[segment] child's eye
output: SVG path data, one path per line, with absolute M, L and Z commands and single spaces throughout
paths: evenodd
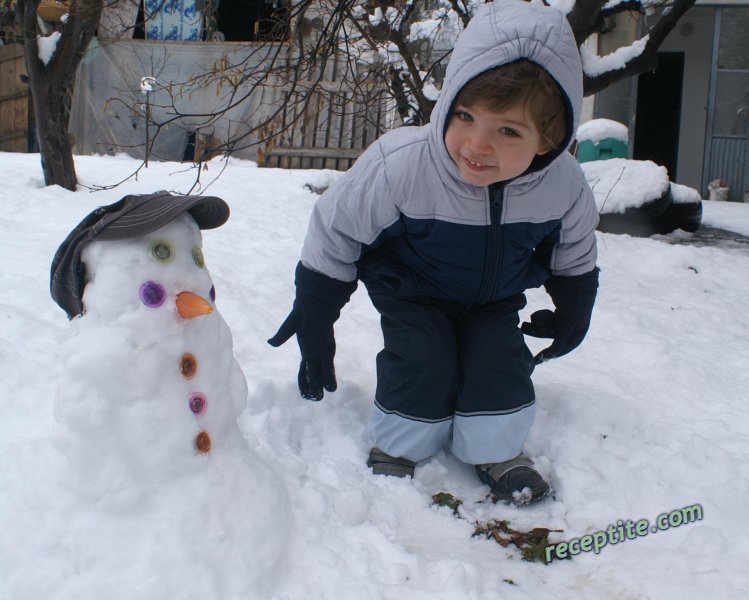
M 468 122 L 472 122 L 473 121 L 473 117 L 468 113 L 464 111 L 460 110 L 459 110 L 454 113 L 457 118 L 462 121 Z
M 499 129 L 501 133 L 510 137 L 520 137 L 519 133 L 515 130 L 511 128 L 507 127 L 503 127 Z

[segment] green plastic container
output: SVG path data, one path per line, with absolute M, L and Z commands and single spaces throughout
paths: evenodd
M 611 159 L 612 158 L 628 158 L 628 147 L 626 143 L 616 139 L 610 138 L 606 138 L 597 143 L 588 140 L 582 141 L 578 144 L 577 151 L 577 158 L 580 163 L 591 161 Z

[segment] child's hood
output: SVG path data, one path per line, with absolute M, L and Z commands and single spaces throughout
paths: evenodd
M 572 115 L 563 147 L 568 147 L 579 122 L 583 95 L 583 78 L 580 54 L 572 31 L 565 16 L 556 9 L 519 0 L 498 0 L 479 7 L 469 24 L 459 37 L 451 56 L 440 96 L 431 115 L 429 139 L 433 154 L 441 164 L 443 173 L 449 176 L 451 185 L 465 186 L 456 166 L 450 157 L 444 142 L 444 134 L 455 99 L 465 84 L 483 72 L 522 59 L 527 59 L 544 68 L 560 86 L 567 99 L 568 112 Z

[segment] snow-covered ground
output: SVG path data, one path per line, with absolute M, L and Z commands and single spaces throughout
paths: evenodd
M 252 458 L 276 475 L 286 502 L 267 502 L 268 493 L 246 498 L 255 513 L 275 524 L 285 547 L 278 559 L 277 539 L 253 539 L 254 557 L 267 575 L 261 587 L 245 570 L 223 566 L 215 549 L 239 512 L 219 520 L 154 522 L 165 499 L 146 498 L 139 510 L 122 514 L 95 506 L 82 509 L 70 465 L 50 442 L 56 431 L 53 410 L 65 360 L 60 351 L 74 330 L 48 293 L 49 265 L 55 249 L 84 215 L 129 193 L 189 189 L 196 175 L 184 165 L 155 163 L 119 188 L 93 193 L 43 187 L 38 155 L 0 154 L 0 261 L 0 455 L 0 600 L 133 598 L 154 599 L 464 599 L 545 598 L 688 599 L 749 597 L 747 510 L 749 495 L 749 254 L 746 250 L 673 245 L 656 240 L 599 234 L 601 286 L 591 330 L 584 345 L 568 357 L 541 365 L 534 374 L 539 412 L 526 449 L 556 489 L 555 498 L 523 509 L 480 503 L 487 491 L 470 469 L 443 452 L 418 468 L 414 481 L 371 476 L 366 467 L 366 425 L 375 385 L 374 359 L 381 342 L 378 317 L 360 288 L 337 325 L 339 391 L 317 404 L 300 399 L 296 386 L 297 350 L 293 341 L 276 350 L 265 344 L 291 308 L 294 270 L 315 195 L 303 186 L 326 184 L 334 172 L 265 170 L 235 159 L 207 192 L 225 198 L 233 214 L 224 227 L 203 233 L 203 252 L 217 290 L 217 306 L 233 333 L 235 355 L 249 383 L 248 408 L 239 419 Z M 703 520 L 548 564 L 523 562 L 518 551 L 472 535 L 475 520 L 508 519 L 517 530 L 545 527 L 564 530 L 551 539 L 566 540 L 606 529 L 619 520 L 655 519 L 659 514 L 697 504 L 703 508 Z M 112 184 L 134 170 L 138 162 L 126 157 L 76 157 L 79 179 L 86 186 Z M 749 206 L 705 203 L 706 224 L 749 233 Z M 444 489 L 463 499 L 462 519 L 432 505 L 431 495 Z M 525 315 L 550 303 L 542 290 L 531 290 Z M 80 541 L 100 534 L 111 541 L 92 554 Z M 220 171 L 221 163 L 214 160 L 200 178 L 205 185 Z M 540 350 L 544 340 L 528 339 L 532 350 Z M 124 550 L 127 564 L 109 559 Z M 190 536 L 191 548 L 178 545 Z M 189 496 L 169 501 L 190 503 Z
M 749 205 L 741 203 L 716 201 L 705 201 L 703 204 L 703 212 L 702 223 L 707 226 L 720 228 L 739 233 L 745 236 L 749 236 Z

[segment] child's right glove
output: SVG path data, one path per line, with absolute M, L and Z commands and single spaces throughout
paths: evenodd
M 597 292 L 599 268 L 596 268 L 586 274 L 573 276 L 552 276 L 544 285 L 556 308 L 553 312 L 546 309 L 537 311 L 532 314 L 530 323 L 524 322 L 521 327 L 523 333 L 530 336 L 542 338 L 553 338 L 553 344 L 535 356 L 536 364 L 565 355 L 580 345 L 588 330 Z
M 357 286 L 357 282 L 343 282 L 306 268 L 299 261 L 295 274 L 296 296 L 291 312 L 274 336 L 267 341 L 276 348 L 286 342 L 292 335 L 296 334 L 302 358 L 298 375 L 299 390 L 303 398 L 318 401 L 324 397 L 324 390 L 335 391 L 337 387 L 334 368 L 335 343 L 333 325 L 340 315 L 340 310 L 349 300 Z

